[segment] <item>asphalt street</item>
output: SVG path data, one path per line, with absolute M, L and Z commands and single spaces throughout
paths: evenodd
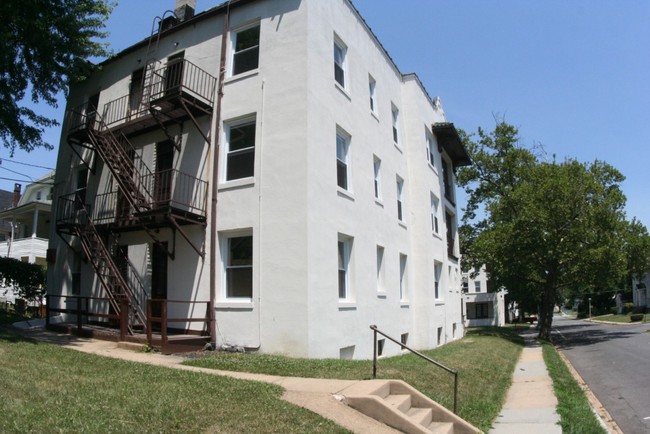
M 612 325 L 555 317 L 553 321 L 554 342 L 558 345 L 598 399 L 607 410 L 625 434 L 650 434 L 650 324 L 622 325 Z

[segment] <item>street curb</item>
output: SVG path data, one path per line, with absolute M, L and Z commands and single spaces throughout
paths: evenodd
M 596 415 L 605 429 L 611 434 L 624 434 L 615 421 L 596 397 L 582 378 L 572 365 L 568 359 L 558 347 L 555 348 L 558 354 L 574 378 L 578 383 L 584 392 L 587 399 L 592 410 Z

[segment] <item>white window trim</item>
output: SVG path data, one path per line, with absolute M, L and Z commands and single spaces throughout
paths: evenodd
M 259 69 L 261 50 L 261 22 L 259 19 L 240 26 L 230 31 L 230 51 L 228 73 L 228 77 L 241 78 L 256 73 Z M 258 41 L 258 67 L 253 69 L 236 74 L 234 74 L 234 62 L 236 51 L 237 35 L 242 32 L 258 26 L 260 27 L 260 37 Z
M 252 228 L 244 229 L 219 233 L 219 237 L 221 248 L 222 282 L 220 301 L 227 303 L 233 303 L 244 306 L 252 302 L 255 291 L 255 284 L 254 280 L 255 272 L 255 240 Z M 251 297 L 228 297 L 228 291 L 227 272 L 230 253 L 229 248 L 229 241 L 231 238 L 244 237 L 248 236 L 252 237 L 253 244 L 252 261 L 251 269 L 252 279 Z
M 334 51 L 338 48 L 341 52 L 341 63 L 339 64 L 336 62 L 336 58 L 333 53 L 332 61 L 341 68 L 342 74 L 343 84 L 339 83 L 336 78 L 336 74 L 335 72 L 334 81 L 335 85 L 346 93 L 348 93 L 350 88 L 348 68 L 348 47 L 335 32 L 332 46 Z
M 376 87 L 377 83 L 373 76 L 369 74 L 369 96 L 370 110 L 373 115 L 378 116 L 378 107 L 376 95 Z
M 256 114 L 248 115 L 223 122 L 223 142 L 225 146 L 223 146 L 223 156 L 221 164 L 220 187 L 228 188 L 234 186 L 241 186 L 251 184 L 254 182 L 256 170 L 255 169 L 257 157 L 258 135 L 259 128 L 257 124 Z M 253 162 L 253 176 L 238 178 L 230 180 L 227 179 L 228 163 L 228 159 L 230 152 L 230 135 L 231 129 L 250 124 L 255 124 L 255 138 L 253 148 L 254 157 Z M 244 150 L 237 150 L 240 152 Z
M 405 187 L 405 183 L 404 179 L 397 175 L 396 180 L 396 195 L 397 217 L 399 222 L 406 224 L 406 207 L 404 187 Z
M 404 303 L 408 301 L 408 255 L 400 253 L 399 256 L 399 298 L 401 303 Z
M 394 144 L 399 147 L 401 142 L 401 138 L 400 136 L 401 132 L 400 125 L 400 116 L 399 109 L 393 104 L 391 104 L 391 114 L 392 136 Z
M 339 233 L 337 239 L 337 292 L 339 303 L 343 303 L 347 306 L 355 303 L 354 296 L 353 272 L 354 258 L 354 254 L 353 250 L 354 244 L 354 238 L 343 234 Z M 341 297 L 340 278 L 340 272 L 345 270 L 345 280 L 344 297 Z M 343 269 L 338 261 L 341 254 L 341 248 L 343 248 L 343 256 L 342 260 Z
M 432 133 L 425 127 L 425 134 L 426 152 L 426 156 L 429 167 L 437 173 L 436 162 L 436 144 L 435 139 Z
M 376 245 L 376 276 L 377 290 L 378 294 L 386 294 L 385 277 L 385 248 L 380 245 Z
M 337 126 L 336 133 L 336 164 L 337 162 L 336 172 L 337 186 L 340 192 L 348 193 L 348 194 L 353 192 L 352 183 L 351 154 L 351 135 L 349 134 L 341 128 Z M 338 180 L 339 162 L 345 165 L 346 187 L 340 186 Z M 339 159 L 339 138 L 344 139 L 344 159 Z
M 440 236 L 440 211 L 439 213 L 440 205 L 440 199 L 432 192 L 430 193 L 431 201 L 431 215 L 432 233 L 437 236 Z
M 436 301 L 440 301 L 444 300 L 441 282 L 442 276 L 442 271 L 443 263 L 436 261 L 434 261 L 434 298 Z M 438 289 L 436 295 L 436 284 Z
M 382 193 L 381 172 L 381 168 L 382 160 L 376 156 L 373 156 L 373 176 L 374 174 L 373 184 L 374 196 L 376 201 L 381 202 L 383 197 Z

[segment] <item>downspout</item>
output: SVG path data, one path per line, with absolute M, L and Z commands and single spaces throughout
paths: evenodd
M 209 316 L 210 322 L 210 338 L 214 348 L 216 348 L 216 313 L 214 304 L 216 299 L 216 273 L 217 229 L 217 199 L 219 176 L 219 163 L 221 128 L 221 110 L 223 95 L 223 84 L 225 76 L 226 53 L 229 28 L 229 12 L 230 2 L 229 2 L 224 15 L 223 34 L 222 32 L 220 63 L 217 92 L 216 111 L 216 136 L 215 145 L 213 151 L 213 170 L 211 200 L 210 239 L 210 268 L 209 272 L 210 284 L 210 301 L 209 306 L 210 312 Z

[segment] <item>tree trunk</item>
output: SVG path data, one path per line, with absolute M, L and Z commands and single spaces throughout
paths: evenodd
M 539 327 L 539 338 L 549 341 L 551 340 L 551 334 L 553 314 L 555 303 L 555 295 L 556 291 L 553 284 L 547 283 L 544 289 L 540 310 Z

